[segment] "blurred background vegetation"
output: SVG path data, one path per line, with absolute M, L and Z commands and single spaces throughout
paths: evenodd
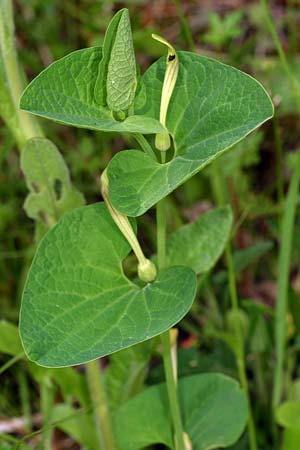
M 295 98 L 268 27 L 261 2 L 241 0 L 201 0 L 165 1 L 129 0 L 123 2 L 88 0 L 14 0 L 17 47 L 20 60 L 29 81 L 55 60 L 77 49 L 102 44 L 106 27 L 113 14 L 124 5 L 130 10 L 137 59 L 143 71 L 162 54 L 161 46 L 151 39 L 152 31 L 161 34 L 178 49 L 191 50 L 232 65 L 256 77 L 269 92 L 276 107 L 275 117 L 222 158 L 219 165 L 223 180 L 223 190 L 234 211 L 235 222 L 232 238 L 234 261 L 247 338 L 247 362 L 260 448 L 266 450 L 274 448 L 269 409 L 274 362 L 273 354 L 274 310 L 276 295 L 276 284 L 279 274 L 278 258 L 283 201 L 288 187 L 296 153 L 300 151 L 300 121 Z M 21 294 L 25 278 L 35 247 L 35 224 L 27 218 L 22 206 L 28 191 L 20 169 L 19 154 L 10 130 L 0 121 L 0 318 L 17 324 Z M 214 327 L 228 306 L 227 273 L 221 260 L 213 272 L 203 281 L 199 295 L 200 299 L 181 325 L 179 360 L 181 373 L 217 370 L 236 376 L 233 354 Z M 88 203 L 100 200 L 99 175 L 115 152 L 135 145 L 130 137 L 67 127 L 40 119 L 46 135 L 59 147 L 68 165 L 74 185 L 85 195 Z M 298 202 L 289 277 L 289 297 L 291 304 L 288 317 L 287 379 L 294 397 L 299 376 L 300 323 L 300 210 Z M 190 180 L 169 198 L 169 230 L 175 229 L 182 223 L 195 220 L 200 214 L 215 205 L 215 194 L 209 167 Z M 6 422 L 8 429 L 11 417 L 21 417 L 28 404 L 35 415 L 39 412 L 39 396 L 37 384 L 29 374 L 24 381 L 22 363 L 17 363 L 1 377 L 0 400 L 0 425 Z M 300 0 L 283 0 L 268 2 L 280 41 L 291 68 L 294 79 L 299 83 L 300 73 Z M 151 211 L 140 219 L 141 227 L 140 237 L 148 255 L 155 249 L 154 215 Z M 148 383 L 153 383 L 162 379 L 161 366 L 154 360 L 150 368 Z M 65 436 L 60 436 L 53 449 L 79 448 Z M 11 421 L 11 433 L 23 433 L 23 427 L 15 429 Z M 7 355 L 0 354 L 0 366 L 9 359 Z M 217 313 L 211 308 L 218 303 Z M 236 449 L 245 449 L 240 442 Z M 231 317 L 226 317 L 228 329 Z

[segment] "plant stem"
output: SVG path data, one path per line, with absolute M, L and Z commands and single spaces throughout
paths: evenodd
M 93 407 L 95 424 L 98 437 L 99 446 L 99 450 L 115 450 L 116 448 L 114 442 L 112 431 L 112 427 L 107 403 L 105 387 L 99 363 L 99 360 L 95 360 L 86 364 L 86 373 Z
M 43 449 L 46 450 L 52 450 L 52 441 L 53 429 L 51 425 L 54 399 L 54 387 L 50 378 L 51 377 L 46 376 L 40 385 L 40 394 L 41 410 L 43 418 L 43 435 L 42 433 Z
M 22 442 L 17 438 L 7 434 L 1 433 L 0 434 L 0 440 L 6 441 L 11 443 L 14 444 L 14 449 L 18 450 L 18 449 L 22 450 L 26 449 L 27 450 L 32 450 L 32 447 L 23 442 Z
M 294 94 L 296 104 L 298 112 L 300 113 L 300 90 L 296 83 L 284 52 L 279 38 L 272 18 L 268 5 L 266 0 L 260 0 L 260 2 L 264 12 L 267 26 L 272 37 L 282 65 L 285 72 L 291 88 Z
M 181 4 L 180 0 L 173 0 L 173 2 L 176 8 L 178 16 L 180 20 L 183 33 L 189 47 L 189 51 L 196 52 L 196 48 L 190 28 L 187 20 L 184 14 Z
M 142 134 L 138 133 L 133 133 L 133 135 L 136 140 L 139 144 L 144 152 L 150 156 L 152 158 L 156 160 L 156 157 L 154 152 L 151 146 L 147 140 Z
M 256 433 L 253 417 L 250 399 L 248 382 L 246 372 L 245 362 L 244 343 L 243 335 L 239 318 L 239 308 L 235 274 L 231 246 L 229 242 L 226 247 L 225 253 L 229 282 L 229 288 L 231 303 L 231 307 L 234 313 L 235 320 L 234 321 L 234 332 L 236 336 L 237 346 L 235 353 L 240 382 L 246 397 L 248 406 L 248 427 L 250 450 L 257 450 Z M 225 206 L 225 200 L 218 161 L 215 161 L 212 166 L 213 172 L 213 177 L 212 179 L 215 196 L 217 200 L 218 206 Z
M 29 385 L 26 372 L 24 371 L 22 367 L 18 368 L 17 375 L 18 384 L 19 390 L 19 394 L 23 413 L 24 419 L 24 427 L 27 433 L 32 431 L 32 424 L 30 398 Z
M 6 371 L 9 368 L 25 356 L 25 354 L 26 353 L 22 352 L 20 353 L 8 360 L 5 364 L 0 367 L 0 375 Z
M 185 450 L 184 437 L 183 432 L 183 428 L 178 398 L 176 385 L 174 377 L 173 367 L 171 355 L 171 350 L 169 330 L 160 335 L 163 348 L 163 359 L 166 382 L 171 412 L 173 424 L 175 432 L 176 446 L 176 450 Z
M 284 206 L 284 210 L 281 233 L 281 243 L 279 257 L 279 277 L 277 291 L 275 318 L 275 338 L 276 360 L 274 375 L 273 404 L 274 412 L 280 401 L 282 393 L 283 377 L 284 357 L 286 342 L 286 320 L 288 296 L 288 287 L 292 246 L 295 215 L 298 196 L 299 192 L 300 176 L 300 153 L 295 155 L 296 160 L 288 192 Z
M 273 125 L 275 145 L 276 155 L 277 182 L 277 198 L 279 205 L 282 205 L 284 200 L 284 190 L 283 167 L 283 152 L 282 143 L 279 126 L 277 115 L 275 113 L 273 120 Z
M 19 102 L 24 86 L 23 79 L 19 65 L 16 51 L 14 43 L 14 33 L 13 10 L 11 0 L 0 0 L 0 46 L 6 81 L 10 94 L 11 99 L 14 105 L 17 121 L 17 129 L 11 129 L 16 138 L 20 149 L 26 141 L 26 140 L 36 136 L 44 136 L 38 123 L 30 114 L 20 111 L 19 106 Z
M 163 359 L 166 381 L 170 407 L 174 430 L 175 432 L 176 446 L 176 450 L 185 450 L 182 421 L 181 417 L 176 385 L 175 381 L 171 356 L 171 350 L 169 332 L 168 330 L 160 335 L 163 348 Z M 162 199 L 157 205 L 157 248 L 158 266 L 160 271 L 166 267 L 166 222 L 165 199 Z M 162 162 L 165 162 L 165 153 L 161 153 Z

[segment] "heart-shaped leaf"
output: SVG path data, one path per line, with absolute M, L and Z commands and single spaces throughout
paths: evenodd
M 170 235 L 167 241 L 167 266 L 182 264 L 191 268 L 198 274 L 210 270 L 214 265 L 224 250 L 227 241 L 229 237 L 232 223 L 232 212 L 228 206 L 223 208 L 217 208 L 206 213 L 200 216 L 196 222 L 184 226 Z
M 45 367 L 59 367 L 83 363 L 111 353 L 150 338 L 167 330 L 180 320 L 187 312 L 191 306 L 196 291 L 196 275 L 189 267 L 172 267 L 162 272 L 154 282 L 140 289 L 124 275 L 121 264 L 129 252 L 129 245 L 113 221 L 104 204 L 95 204 L 87 207 L 76 209 L 63 217 L 59 223 L 48 232 L 41 242 L 32 264 L 24 290 L 20 320 L 20 331 L 25 351 L 30 359 Z
M 107 172 L 110 184 L 110 200 L 115 208 L 126 215 L 137 216 L 142 214 L 177 187 L 259 126 L 273 115 L 273 106 L 267 93 L 257 81 L 243 72 L 214 60 L 187 52 L 178 52 L 180 65 L 178 78 L 172 96 L 168 110 L 166 125 L 174 140 L 175 156 L 168 164 L 160 164 L 145 154 L 134 150 L 125 151 L 116 155 L 109 164 Z M 165 57 L 150 67 L 143 77 L 143 86 L 135 104 L 135 112 L 149 117 L 158 118 L 161 92 L 165 69 Z
M 211 373 L 191 376 L 179 379 L 178 388 L 179 399 L 183 416 L 184 428 L 188 434 L 191 441 L 193 450 L 207 450 L 232 445 L 242 433 L 247 421 L 247 405 L 245 397 L 237 382 L 224 375 Z M 123 405 L 116 414 L 115 423 L 115 430 L 118 446 L 124 450 L 137 450 L 160 442 L 173 450 L 172 420 L 170 416 L 166 384 L 160 384 L 149 388 Z
M 69 125 L 96 130 L 108 131 L 141 133 L 146 134 L 167 132 L 157 119 L 150 117 L 143 117 L 135 115 L 130 116 L 123 121 L 114 120 L 111 111 L 97 103 L 94 96 L 95 85 L 97 78 L 99 65 L 102 55 L 101 47 L 94 47 L 73 52 L 50 65 L 31 82 L 25 90 L 21 98 L 20 107 L 28 112 Z

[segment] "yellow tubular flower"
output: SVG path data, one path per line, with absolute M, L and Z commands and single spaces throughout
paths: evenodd
M 152 33 L 152 38 L 163 44 L 167 46 L 168 49 L 166 65 L 167 64 L 164 80 L 162 91 L 161 101 L 160 108 L 160 121 L 164 127 L 166 124 L 166 119 L 169 103 L 177 80 L 179 69 L 179 65 L 178 56 L 174 48 L 170 43 L 160 36 Z M 155 145 L 157 149 L 161 151 L 165 151 L 169 149 L 171 144 L 169 134 L 157 134 L 155 140 Z

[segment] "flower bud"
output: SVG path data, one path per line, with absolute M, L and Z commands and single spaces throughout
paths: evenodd
M 156 267 L 153 262 L 148 259 L 145 259 L 145 261 L 138 264 L 138 275 L 141 280 L 148 283 L 154 281 L 157 275 L 157 272 Z

